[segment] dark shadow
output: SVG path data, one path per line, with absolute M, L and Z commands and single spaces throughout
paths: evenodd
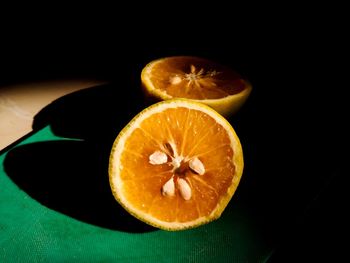
M 53 102 L 41 110 L 34 118 L 33 127 L 34 130 L 50 125 L 54 133 L 59 136 L 71 138 L 77 138 L 89 140 L 113 140 L 122 128 L 140 111 L 145 107 L 142 93 L 140 88 L 129 88 L 139 85 L 130 81 L 116 84 L 107 84 L 93 87 L 75 92 L 62 97 Z
M 128 214 L 115 200 L 110 190 L 108 178 L 108 153 L 104 151 L 99 145 L 82 141 L 48 141 L 29 144 L 15 148 L 9 152 L 4 163 L 5 170 L 7 174 L 19 187 L 33 198 L 47 207 L 87 223 L 115 230 L 131 232 L 143 232 L 155 230 L 155 228 L 147 225 Z
M 67 138 L 82 139 L 82 141 L 57 141 L 35 143 L 17 147 L 9 152 L 4 163 L 7 174 L 18 186 L 39 202 L 50 208 L 85 222 L 112 229 L 130 232 L 143 232 L 155 229 L 129 215 L 114 199 L 108 181 L 108 164 L 110 151 L 114 140 L 122 128 L 140 111 L 145 107 L 141 89 L 131 88 L 139 85 L 136 78 L 126 78 L 123 82 L 116 84 L 107 84 L 93 87 L 75 92 L 62 97 L 53 102 L 41 110 L 34 118 L 33 129 L 37 130 L 49 125 L 53 133 L 58 136 Z

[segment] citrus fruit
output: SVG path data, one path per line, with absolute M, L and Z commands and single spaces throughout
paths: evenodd
M 165 100 L 175 98 L 185 98 L 199 101 L 213 108 L 221 114 L 227 117 L 237 112 L 247 99 L 252 89 L 250 83 L 242 78 L 239 74 L 230 68 L 207 59 L 197 57 L 185 56 L 175 56 L 173 57 L 167 57 L 152 61 L 145 66 L 142 71 L 141 76 L 142 85 L 146 94 L 150 97 L 159 100 Z
M 167 230 L 181 230 L 198 226 L 219 218 L 232 197 L 239 183 L 243 169 L 243 155 L 240 141 L 231 125 L 213 109 L 203 104 L 184 99 L 174 99 L 157 103 L 148 107 L 131 120 L 129 124 L 121 131 L 114 142 L 111 152 L 109 163 L 109 177 L 111 189 L 116 200 L 131 214 L 142 221 L 159 228 Z

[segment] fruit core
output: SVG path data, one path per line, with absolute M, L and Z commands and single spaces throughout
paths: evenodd
M 172 167 L 172 177 L 164 184 L 160 190 L 164 196 L 173 197 L 176 193 L 176 188 L 180 193 L 181 197 L 186 200 L 190 200 L 192 195 L 191 185 L 186 179 L 186 178 L 190 172 L 200 175 L 205 175 L 205 169 L 204 165 L 201 160 L 196 157 L 189 159 L 185 157 L 178 155 L 176 147 L 174 143 L 167 142 L 164 146 L 163 151 L 158 150 L 153 153 L 149 156 L 149 163 L 153 165 L 159 165 L 167 163 L 168 165 Z

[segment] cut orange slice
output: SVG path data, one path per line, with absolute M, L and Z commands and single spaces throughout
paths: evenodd
M 165 100 L 175 98 L 185 98 L 199 101 L 215 109 L 221 114 L 225 116 L 230 116 L 239 110 L 248 97 L 252 89 L 250 83 L 246 80 L 242 79 L 240 75 L 230 68 L 206 59 L 202 58 L 187 56 L 177 56 L 173 57 L 168 57 L 152 61 L 143 68 L 141 75 L 142 84 L 147 95 L 158 100 Z
M 115 198 L 128 212 L 146 223 L 165 230 L 181 230 L 198 226 L 219 218 L 232 197 L 239 183 L 243 169 L 243 155 L 240 141 L 231 125 L 224 118 L 211 108 L 203 104 L 183 99 L 175 99 L 161 102 L 148 107 L 140 113 L 123 129 L 114 142 L 110 156 L 109 169 L 109 176 L 111 188 Z

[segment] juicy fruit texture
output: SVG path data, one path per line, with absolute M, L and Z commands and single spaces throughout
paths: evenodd
M 175 56 L 154 60 L 145 66 L 141 74 L 141 78 L 144 89 L 148 95 L 159 100 L 165 100 L 175 98 L 185 98 L 199 101 L 212 107 L 224 116 L 228 116 L 236 112 L 244 103 L 248 97 L 252 89 L 250 83 L 242 78 L 238 73 L 229 68 L 209 60 L 202 58 L 186 56 Z
M 161 102 L 153 105 L 144 110 L 139 114 L 124 128 L 115 141 L 111 152 L 109 172 L 112 191 L 117 201 L 130 213 L 141 220 L 156 227 L 168 230 L 180 230 L 195 227 L 213 220 L 219 217 L 230 200 L 238 185 L 243 171 L 243 158 L 242 149 L 238 137 L 228 122 L 215 111 L 205 105 L 185 100 L 178 99 Z

